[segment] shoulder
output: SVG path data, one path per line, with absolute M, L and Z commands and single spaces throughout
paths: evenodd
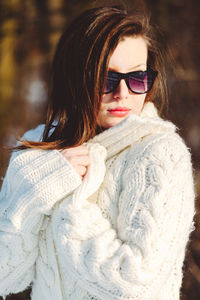
M 29 130 L 24 133 L 20 139 L 21 140 L 27 140 L 36 142 L 42 140 L 43 132 L 44 132 L 45 124 L 41 124 L 34 128 Z M 23 150 L 13 151 L 10 158 L 10 163 L 17 159 L 21 159 L 27 156 L 27 152 L 28 153 L 28 157 L 31 157 L 31 154 L 36 154 L 36 152 L 40 152 L 43 150 L 39 150 L 25 149 L 27 150 Z M 16 145 L 17 147 L 20 143 L 21 142 L 17 141 Z
M 24 133 L 21 139 L 22 140 L 39 141 L 41 141 L 45 126 L 45 124 L 41 124 L 36 127 L 36 128 L 28 130 L 28 131 Z
M 193 169 L 190 150 L 186 145 L 183 139 L 176 133 L 168 133 L 166 134 L 162 133 L 147 137 L 141 142 L 136 147 L 132 146 L 129 154 L 123 176 L 123 182 L 124 186 L 130 185 L 135 187 L 140 186 L 142 191 L 142 187 L 160 188 L 170 190 L 176 189 L 178 193 L 187 189 L 194 198 L 193 179 Z
M 182 137 L 178 134 L 179 129 L 171 121 L 163 119 L 159 116 L 156 108 L 153 103 L 149 102 L 144 108 L 142 114 L 143 117 L 148 117 L 153 118 L 152 122 L 148 122 L 148 127 L 151 126 L 153 127 L 152 132 L 149 136 L 144 137 L 142 140 L 141 147 L 144 147 L 146 152 L 150 151 L 152 152 L 156 152 L 157 154 L 162 153 L 170 152 L 175 153 L 178 155 L 181 153 L 186 153 L 184 154 L 190 155 L 190 151 Z
M 187 146 L 185 142 L 182 137 L 175 132 L 173 133 L 172 133 L 164 135 L 164 134 L 159 137 L 158 136 L 158 140 L 156 136 L 150 148 L 152 150 L 157 151 L 158 154 L 164 154 L 162 155 L 172 154 L 172 153 L 178 157 L 178 156 L 185 155 L 190 156 L 190 150 Z
M 170 158 L 172 162 L 176 162 L 177 161 L 181 158 L 183 158 L 189 161 L 191 160 L 191 150 L 186 144 L 182 137 L 177 133 L 175 132 L 164 134 L 157 135 L 154 137 L 152 137 L 152 140 L 147 147 L 147 153 L 148 151 L 154 155 L 156 155 L 157 159 L 165 160 L 168 158 Z
M 174 132 L 166 132 L 161 133 L 158 133 L 145 137 L 138 143 L 137 147 L 140 148 L 141 154 L 147 154 L 153 153 L 151 154 L 156 154 L 159 156 L 164 156 L 165 158 L 165 155 L 174 153 L 175 155 L 179 156 L 183 154 L 189 156 L 191 155 L 191 149 L 188 147 L 183 139 L 178 133 Z M 133 145 L 132 144 L 130 153 L 134 151 L 135 145 Z
M 175 132 L 167 133 L 162 133 L 156 134 L 146 137 L 136 145 L 132 145 L 129 153 L 128 164 L 131 165 L 136 163 L 140 165 L 140 166 L 144 165 L 146 166 L 150 164 L 160 166 L 162 169 L 169 170 L 175 169 L 177 167 L 183 170 L 188 169 L 192 170 L 191 154 L 191 150 L 187 146 L 185 142 L 179 134 Z

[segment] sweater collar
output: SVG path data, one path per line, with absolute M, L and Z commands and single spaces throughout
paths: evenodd
M 127 147 L 139 141 L 145 137 L 153 134 L 157 134 L 165 132 L 175 132 L 176 128 L 174 124 L 159 117 L 157 109 L 152 102 L 146 102 L 141 113 L 139 116 L 134 114 L 129 115 L 127 118 L 115 126 L 108 129 L 101 133 L 97 135 L 92 139 L 88 142 L 94 143 L 98 143 L 105 147 L 107 151 L 107 158 L 108 158 L 118 153 Z

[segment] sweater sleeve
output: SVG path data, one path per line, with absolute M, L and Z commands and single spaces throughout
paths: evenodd
M 134 299 L 155 300 L 158 296 L 173 269 L 178 257 L 184 259 L 185 252 L 190 233 L 194 228 L 193 224 L 194 208 L 194 193 L 191 161 L 189 152 L 183 142 L 178 137 L 167 137 L 153 143 L 144 149 L 143 153 L 133 154 L 138 157 L 131 160 L 131 151 L 122 182 L 122 190 L 119 200 L 119 212 L 117 222 L 117 230 L 113 229 L 108 221 L 103 217 L 100 209 L 96 204 L 86 201 L 81 209 L 70 205 L 63 212 L 62 221 L 56 231 L 57 239 L 61 245 L 62 260 L 66 263 L 71 276 L 75 278 L 84 289 L 99 299 L 106 300 Z
M 55 203 L 70 193 L 82 183 L 81 178 L 58 150 L 30 150 L 20 151 L 13 153 L 5 176 L 0 194 L 0 295 L 4 296 L 10 293 L 16 293 L 25 289 L 34 280 L 34 266 L 38 253 L 38 237 L 43 221 L 43 216 L 51 213 L 51 209 Z

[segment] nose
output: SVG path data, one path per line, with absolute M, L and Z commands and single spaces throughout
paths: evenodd
M 129 90 L 126 84 L 125 79 L 121 79 L 118 86 L 117 87 L 113 92 L 113 97 L 118 100 L 127 99 L 129 95 Z

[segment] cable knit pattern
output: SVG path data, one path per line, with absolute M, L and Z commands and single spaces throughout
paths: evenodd
M 191 231 L 194 229 L 193 219 L 194 215 L 194 189 L 190 154 L 182 139 L 176 132 L 176 127 L 171 123 L 161 119 L 152 103 L 147 103 L 140 116 L 132 115 L 122 122 L 98 135 L 87 143 L 91 164 L 83 181 L 66 159 L 57 151 L 27 150 L 13 154 L 3 184 L 0 196 L 0 295 L 19 292 L 32 283 L 32 300 L 60 300 L 178 300 L 180 296 L 180 289 L 183 275 L 182 268 L 185 252 Z M 44 126 L 40 126 L 36 129 L 28 132 L 24 137 L 32 140 L 40 140 Z

